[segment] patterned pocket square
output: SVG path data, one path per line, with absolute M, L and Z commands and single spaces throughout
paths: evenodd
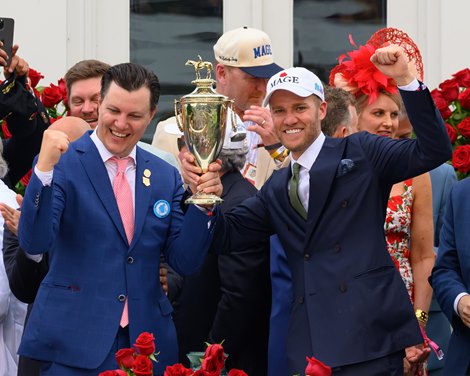
M 345 175 L 354 169 L 355 165 L 354 161 L 350 159 L 342 159 L 338 167 L 336 175 L 337 178 Z

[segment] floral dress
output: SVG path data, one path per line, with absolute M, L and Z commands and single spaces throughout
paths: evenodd
M 411 215 L 413 199 L 413 194 L 412 179 L 404 181 L 404 190 L 402 194 L 389 197 L 386 215 L 385 226 L 385 231 L 387 248 L 404 282 L 412 303 L 414 301 L 413 292 L 413 277 L 410 259 L 410 251 L 409 247 L 410 241 Z
M 389 197 L 384 228 L 385 230 L 387 248 L 396 266 L 399 271 L 410 297 L 412 304 L 414 301 L 414 288 L 413 277 L 410 258 L 410 250 L 409 246 L 410 242 L 412 206 L 413 202 L 413 194 L 412 179 L 409 179 L 404 182 L 404 189 L 402 194 Z M 427 375 L 427 362 L 425 362 L 422 369 L 417 370 L 415 374 L 422 376 Z

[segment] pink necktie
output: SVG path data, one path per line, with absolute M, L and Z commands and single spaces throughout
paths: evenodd
M 119 210 L 129 245 L 131 244 L 134 230 L 134 212 L 132 194 L 128 181 L 125 174 L 126 168 L 131 158 L 129 157 L 120 159 L 116 157 L 111 158 L 117 165 L 117 172 L 113 181 L 113 188 Z M 128 313 L 128 300 L 126 299 L 120 323 L 121 327 L 127 326 L 129 322 Z

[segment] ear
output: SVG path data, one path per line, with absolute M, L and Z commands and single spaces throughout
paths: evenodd
M 327 102 L 323 101 L 320 103 L 319 110 L 320 120 L 323 120 L 325 118 L 327 111 Z
M 217 82 L 219 82 L 223 84 L 225 84 L 225 83 L 227 72 L 224 65 L 219 63 L 216 66 L 215 72 L 216 74 L 216 78 Z

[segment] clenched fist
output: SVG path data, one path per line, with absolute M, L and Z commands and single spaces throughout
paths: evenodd
M 57 130 L 51 130 L 49 129 L 44 132 L 40 151 L 37 164 L 36 166 L 39 171 L 43 172 L 47 172 L 52 171 L 54 167 L 59 161 L 61 156 L 67 151 L 70 141 L 68 136 L 64 132 Z

